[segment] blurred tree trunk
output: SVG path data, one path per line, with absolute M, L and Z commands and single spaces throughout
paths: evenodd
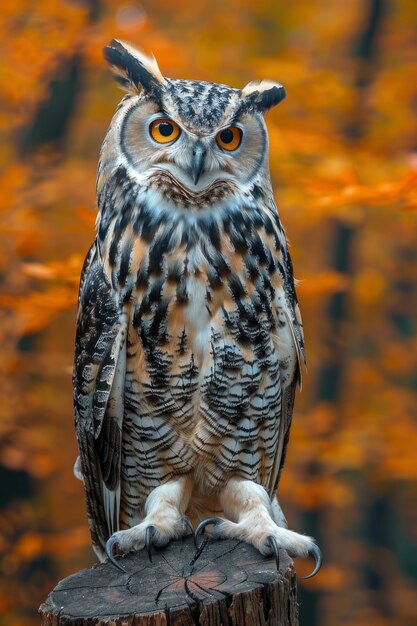
M 55 150 L 62 151 L 62 144 L 75 107 L 80 89 L 80 79 L 81 71 L 79 54 L 77 52 L 72 58 L 62 63 L 50 83 L 48 99 L 41 103 L 32 123 L 22 131 L 19 144 L 21 158 L 30 158 L 36 150 L 46 145 L 53 145 Z
M 53 146 L 53 158 L 60 158 L 63 150 L 63 142 L 80 93 L 82 76 L 81 56 L 77 51 L 72 57 L 62 62 L 50 80 L 49 98 L 40 103 L 31 123 L 21 130 L 17 138 L 18 154 L 21 160 L 28 160 L 35 155 L 36 151 L 46 146 Z M 0 511 L 5 510 L 16 501 L 34 500 L 38 485 L 36 481 L 30 473 L 24 469 L 14 469 L 0 463 L 0 482 L 3 486 L 0 499 Z M 35 571 L 52 573 L 53 565 L 48 557 L 38 556 L 27 563 L 25 573 L 21 574 L 22 579 L 31 577 Z M 25 335 L 20 340 L 17 347 L 20 353 L 30 353 L 36 349 L 38 335 Z M 99 0 L 85 0 L 89 10 L 89 19 L 92 23 L 97 19 L 99 10 Z M 21 256 L 21 260 L 30 262 L 30 258 Z
M 51 143 L 56 149 L 60 150 L 64 139 L 80 93 L 82 76 L 82 67 L 80 54 L 77 50 L 72 57 L 60 64 L 50 83 L 48 99 L 40 103 L 39 107 L 31 124 L 23 129 L 19 141 L 19 151 L 22 158 L 28 157 L 39 148 Z M 84 0 L 88 10 L 88 18 L 91 23 L 95 22 L 99 16 L 100 10 L 100 0 Z
M 346 335 L 347 321 L 349 317 L 349 289 L 330 296 L 326 312 L 326 335 L 323 339 L 326 357 L 318 374 L 317 391 L 317 403 L 328 403 L 333 406 L 333 411 L 342 411 L 343 391 L 343 382 L 348 342 Z M 386 0 L 368 0 L 364 3 L 365 11 L 363 22 L 363 29 L 353 47 L 353 56 L 358 59 L 357 73 L 355 80 L 357 89 L 356 106 L 351 119 L 345 121 L 344 132 L 347 142 L 353 142 L 363 136 L 366 126 L 366 111 L 364 106 L 365 94 L 372 80 L 376 63 L 377 39 L 382 26 L 386 8 Z M 330 264 L 331 269 L 348 276 L 352 275 L 354 262 L 353 252 L 356 228 L 336 220 L 333 225 L 333 249 Z M 299 597 L 302 608 L 300 612 L 301 626 L 320 626 L 319 590 L 301 588 Z M 323 511 L 316 510 L 305 514 L 305 526 L 323 548 L 326 543 L 326 538 L 320 535 L 324 528 Z M 385 505 L 378 502 L 374 511 L 370 506 L 369 512 L 370 518 L 369 531 L 373 532 L 380 507 Z M 309 468 L 309 475 L 314 476 L 319 480 L 322 469 L 319 459 L 317 463 L 311 464 Z M 380 581 L 374 578 L 373 586 L 380 585 Z M 371 544 L 376 540 L 369 536 L 368 539 Z
M 60 66 L 52 80 L 49 98 L 40 104 L 39 108 L 31 124 L 24 129 L 18 139 L 20 158 L 29 159 L 36 150 L 52 142 L 55 148 L 60 147 L 75 105 L 79 88 L 80 71 L 78 55 Z M 8 508 L 14 501 L 34 499 L 37 488 L 36 480 L 25 470 L 9 468 L 0 464 L 0 484 L 5 485 L 0 500 L 0 511 Z M 26 335 L 20 339 L 17 347 L 20 353 L 29 353 L 35 350 L 37 342 L 37 335 Z M 49 560 L 38 559 L 31 563 L 29 568 L 32 573 L 34 569 L 51 571 L 52 565 Z M 26 262 L 32 259 L 22 257 Z
M 416 579 L 415 567 L 408 567 L 415 556 L 417 546 L 414 533 L 410 532 L 405 522 L 403 509 L 396 506 L 396 491 L 401 488 L 401 483 L 396 484 L 392 482 L 377 488 L 369 483 L 364 494 L 363 506 L 367 513 L 362 531 L 367 540 L 366 562 L 364 567 L 366 584 L 370 591 L 372 604 L 385 618 L 394 619 L 395 605 L 390 589 L 389 568 L 383 566 L 382 557 L 386 548 L 395 554 L 402 572 Z M 414 266 L 417 261 L 416 249 L 405 249 L 399 246 L 395 250 L 395 271 L 392 303 L 388 313 L 398 342 L 403 343 L 411 341 L 414 335 L 414 321 L 412 317 L 413 305 L 416 301 L 416 285 L 407 271 L 407 266 Z M 416 386 L 416 372 L 410 372 L 410 376 L 414 378 L 414 386 Z M 403 548 L 399 549 L 398 543 L 403 544 Z M 400 381 L 394 381 L 399 386 Z M 395 414 L 391 417 L 395 421 Z

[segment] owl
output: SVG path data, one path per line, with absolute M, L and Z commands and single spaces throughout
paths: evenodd
M 290 555 L 315 558 L 314 575 L 321 565 L 321 553 L 313 539 L 289 530 L 276 493 L 287 450 L 296 386 L 300 382 L 304 351 L 303 334 L 287 243 L 273 197 L 268 164 L 268 137 L 263 115 L 286 96 L 282 85 L 269 81 L 251 82 L 241 89 L 209 82 L 165 78 L 154 60 L 130 45 L 113 39 L 103 52 L 119 84 L 127 93 L 116 110 L 100 152 L 97 179 L 98 214 L 95 240 L 89 251 L 81 275 L 77 323 L 74 377 L 75 424 L 79 450 L 74 473 L 83 480 L 92 542 L 98 557 L 120 566 L 116 553 L 164 545 L 196 528 L 197 537 L 208 525 L 213 537 L 240 539 L 253 545 L 264 555 L 278 555 L 278 548 L 285 548 Z

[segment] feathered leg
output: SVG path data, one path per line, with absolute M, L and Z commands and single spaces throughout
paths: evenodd
M 321 565 L 321 552 L 311 537 L 305 536 L 278 525 L 273 519 L 277 515 L 282 524 L 285 520 L 278 504 L 271 501 L 265 489 L 261 486 L 251 481 L 232 477 L 220 493 L 220 503 L 227 519 L 217 518 L 210 518 L 200 523 L 196 531 L 197 536 L 207 524 L 214 524 L 212 533 L 214 537 L 239 539 L 253 545 L 264 555 L 274 554 L 278 560 L 278 548 L 284 548 L 293 557 L 305 557 L 312 556 L 316 562 L 316 566 L 311 576 L 318 572 Z
M 115 565 L 119 566 L 113 555 L 113 547 L 117 546 L 118 550 L 125 552 L 142 549 L 146 547 L 151 558 L 151 544 L 161 547 L 167 545 L 170 540 L 186 534 L 188 527 L 187 521 L 184 516 L 190 499 L 192 487 L 192 476 L 184 475 L 176 479 L 163 484 L 154 489 L 147 498 L 145 505 L 145 517 L 141 522 L 132 528 L 114 533 L 107 542 L 106 551 L 109 558 Z

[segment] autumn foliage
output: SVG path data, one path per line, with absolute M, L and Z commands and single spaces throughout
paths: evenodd
M 415 35 L 417 4 L 411 0 L 356 0 L 352 2 L 244 0 L 118 2 L 114 0 L 12 0 L 0 9 L 0 95 L 2 100 L 0 159 L 0 331 L 1 345 L 0 372 L 0 613 L 8 626 L 31 626 L 38 623 L 36 608 L 59 578 L 92 563 L 81 484 L 73 478 L 72 467 L 77 453 L 72 418 L 71 374 L 78 280 L 83 258 L 93 237 L 95 214 L 95 172 L 100 144 L 120 95 L 102 60 L 102 48 L 113 36 L 128 40 L 155 54 L 166 76 L 212 80 L 239 87 L 256 78 L 269 78 L 284 83 L 288 98 L 268 116 L 272 172 L 280 214 L 290 240 L 307 342 L 308 371 L 297 401 L 287 464 L 281 483 L 281 498 L 293 529 L 316 535 L 326 557 L 321 575 L 302 584 L 301 625 L 362 626 L 408 625 L 417 620 L 417 459 L 417 223 L 417 42 Z

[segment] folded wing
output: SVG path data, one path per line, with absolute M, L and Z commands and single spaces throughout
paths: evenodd
M 122 432 L 124 405 L 124 387 L 126 363 L 126 349 L 127 315 L 119 305 L 118 300 L 105 274 L 94 243 L 86 259 L 81 277 L 77 323 L 74 374 L 73 378 L 75 423 L 80 455 L 80 464 L 86 496 L 88 518 L 94 547 L 99 557 L 103 556 L 106 541 L 111 534 L 118 529 L 120 502 L 120 473 Z

